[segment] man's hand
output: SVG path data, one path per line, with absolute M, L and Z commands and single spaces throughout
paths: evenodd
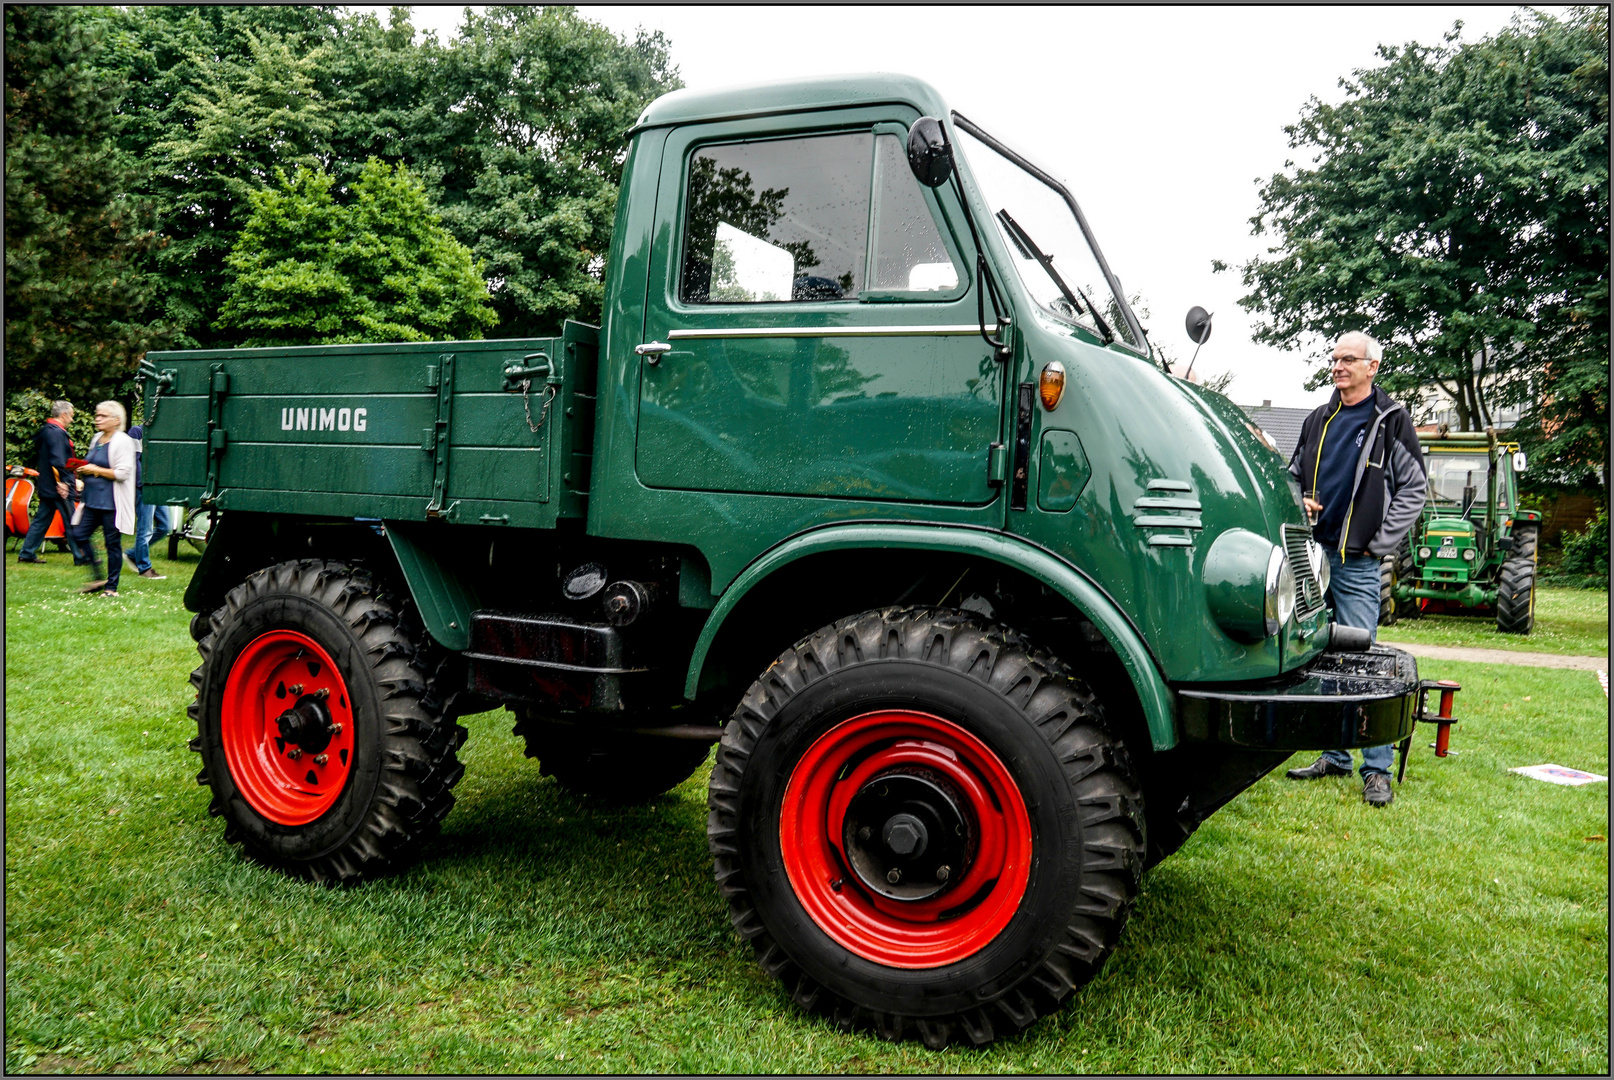
M 1322 512 L 1324 507 L 1321 503 L 1311 497 L 1303 496 L 1303 505 L 1308 514 L 1314 517 Z
M 56 485 L 59 497 L 63 499 L 68 498 L 68 488 L 66 482 L 58 481 Z

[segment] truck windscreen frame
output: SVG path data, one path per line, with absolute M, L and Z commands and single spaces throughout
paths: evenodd
M 1147 336 L 1110 267 L 1078 203 L 1066 186 L 955 110 L 951 115 L 955 125 L 1005 158 L 1059 195 L 1073 215 L 1095 261 L 1127 324 L 1133 339 L 1140 344 L 1134 345 L 1118 334 L 1112 343 L 1147 358 L 1152 353 Z

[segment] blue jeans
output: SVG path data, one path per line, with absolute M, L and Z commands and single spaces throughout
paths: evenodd
M 1375 639 L 1380 609 L 1380 559 L 1370 555 L 1355 555 L 1343 558 L 1336 548 L 1327 552 L 1332 575 L 1325 602 L 1333 609 L 1335 621 L 1341 625 L 1369 629 Z M 1371 773 L 1389 774 L 1394 760 L 1394 746 L 1388 744 L 1362 749 L 1363 762 L 1360 771 L 1364 779 Z M 1349 771 L 1353 757 L 1348 750 L 1335 749 L 1324 752 L 1323 757 L 1332 763 Z
M 35 560 L 55 514 L 61 512 L 68 545 L 76 564 L 84 563 L 87 559 L 75 535 L 75 531 L 70 525 L 72 505 L 69 501 L 60 499 L 53 494 L 49 496 L 44 495 L 41 488 L 38 507 L 31 521 L 20 548 L 18 558 L 23 561 Z
M 150 545 L 168 535 L 170 530 L 167 507 L 138 502 L 136 506 L 137 525 L 134 542 L 130 555 L 130 559 L 138 573 L 144 573 L 152 569 L 149 554 Z
M 76 533 L 76 538 L 91 561 L 93 578 L 100 578 L 102 572 L 92 539 L 93 533 L 98 526 L 102 530 L 107 558 L 106 591 L 117 592 L 122 561 L 121 537 L 115 522 L 115 510 L 98 509 L 85 505 L 77 528 L 70 527 L 70 533 Z

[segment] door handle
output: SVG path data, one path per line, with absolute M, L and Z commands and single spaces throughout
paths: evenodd
M 668 352 L 672 349 L 672 344 L 653 341 L 637 345 L 634 350 L 637 355 L 644 357 L 647 363 L 653 365 L 658 364 L 662 354 Z

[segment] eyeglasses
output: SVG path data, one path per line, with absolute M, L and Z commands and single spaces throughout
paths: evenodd
M 1339 357 L 1329 356 L 1329 364 L 1344 363 L 1353 363 L 1368 362 L 1368 358 L 1364 356 L 1347 356 Z

